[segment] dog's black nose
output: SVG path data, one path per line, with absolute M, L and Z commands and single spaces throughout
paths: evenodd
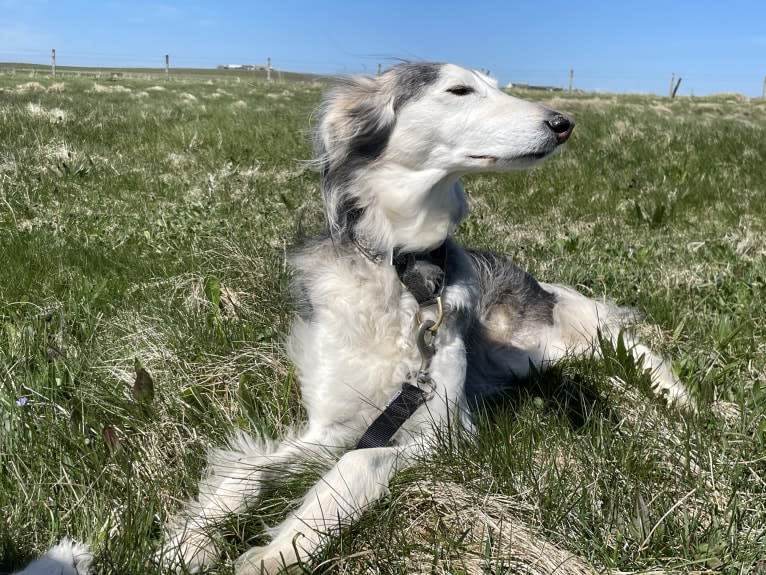
M 574 128 L 574 122 L 567 117 L 561 114 L 557 114 L 545 122 L 556 135 L 559 143 L 564 143 L 570 136 Z

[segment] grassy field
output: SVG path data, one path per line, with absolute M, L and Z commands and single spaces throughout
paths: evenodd
M 252 70 L 238 69 L 198 68 L 185 68 L 171 67 L 167 73 L 164 67 L 150 68 L 91 67 L 73 66 L 57 66 L 56 71 L 58 80 L 85 78 L 100 80 L 166 80 L 168 72 L 173 81 L 202 81 L 211 80 L 218 83 L 235 82 L 254 82 L 267 80 L 269 75 L 264 66 Z M 19 63 L 0 63 L 0 75 L 27 76 L 32 79 L 51 77 L 51 65 Z M 271 79 L 275 81 L 309 82 L 323 78 L 319 75 L 271 69 Z
M 0 74 L 0 572 L 12 571 L 66 534 L 93 544 L 98 573 L 159 574 L 151 559 L 163 523 L 196 488 L 207 446 L 219 444 L 234 427 L 277 437 L 302 417 L 297 383 L 280 345 L 291 315 L 285 257 L 292 241 L 321 227 L 318 178 L 300 162 L 311 157 L 306 134 L 322 85 L 202 78 L 186 81 L 74 78 L 54 79 Z M 605 363 L 579 359 L 532 380 L 527 388 L 477 411 L 478 441 L 443 443 L 434 458 L 396 477 L 390 496 L 323 552 L 318 572 L 335 573 L 766 573 L 766 137 L 766 103 L 730 96 L 696 99 L 558 93 L 549 104 L 574 116 L 578 126 L 564 153 L 536 171 L 466 180 L 473 212 L 458 234 L 465 244 L 506 252 L 543 280 L 571 284 L 584 293 L 636 307 L 648 321 L 642 332 L 647 340 L 669 355 L 699 402 L 698 414 L 681 414 L 646 396 L 644 375 L 618 350 L 607 350 Z M 306 476 L 276 492 L 258 510 L 227 525 L 227 549 L 218 573 L 230 573 L 233 558 L 263 540 L 262 526 L 281 518 L 311 478 Z

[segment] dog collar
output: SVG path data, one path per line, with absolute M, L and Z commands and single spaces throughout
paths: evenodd
M 387 255 L 382 252 L 378 251 L 364 238 L 356 234 L 352 231 L 349 238 L 356 248 L 366 259 L 375 264 L 380 264 L 387 260 L 391 264 L 393 260 L 393 251 Z
M 446 280 L 447 242 L 443 242 L 433 250 L 421 252 L 404 252 L 399 248 L 394 248 L 388 255 L 376 250 L 362 237 L 352 233 L 350 239 L 358 251 L 371 262 L 377 265 L 387 261 L 394 267 L 401 282 L 413 296 L 421 308 L 436 304 L 436 300 L 442 293 Z

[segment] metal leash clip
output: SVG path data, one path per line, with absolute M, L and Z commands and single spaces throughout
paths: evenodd
M 429 373 L 431 362 L 436 352 L 434 327 L 437 323 L 432 320 L 427 320 L 419 324 L 416 341 L 417 347 L 421 357 L 421 364 L 416 377 L 416 385 L 427 395 L 426 400 L 430 399 L 433 395 L 435 386 Z

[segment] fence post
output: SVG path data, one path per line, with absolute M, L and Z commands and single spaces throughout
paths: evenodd
M 568 90 L 570 92 L 572 92 L 573 88 L 573 84 L 574 70 L 570 69 L 569 73 Z
M 169 54 L 165 54 L 165 72 L 166 80 L 169 80 L 170 69 L 169 64 Z
M 267 81 L 271 81 L 271 69 L 272 71 L 271 57 L 267 57 Z
M 52 47 L 51 52 L 51 73 L 53 78 L 56 78 L 56 49 Z
M 671 94 L 671 98 L 674 98 L 681 83 L 683 77 L 679 77 L 675 84 L 675 85 L 672 89 Z
M 765 100 L 766 100 L 766 76 L 764 76 L 764 80 L 762 92 L 762 99 Z

